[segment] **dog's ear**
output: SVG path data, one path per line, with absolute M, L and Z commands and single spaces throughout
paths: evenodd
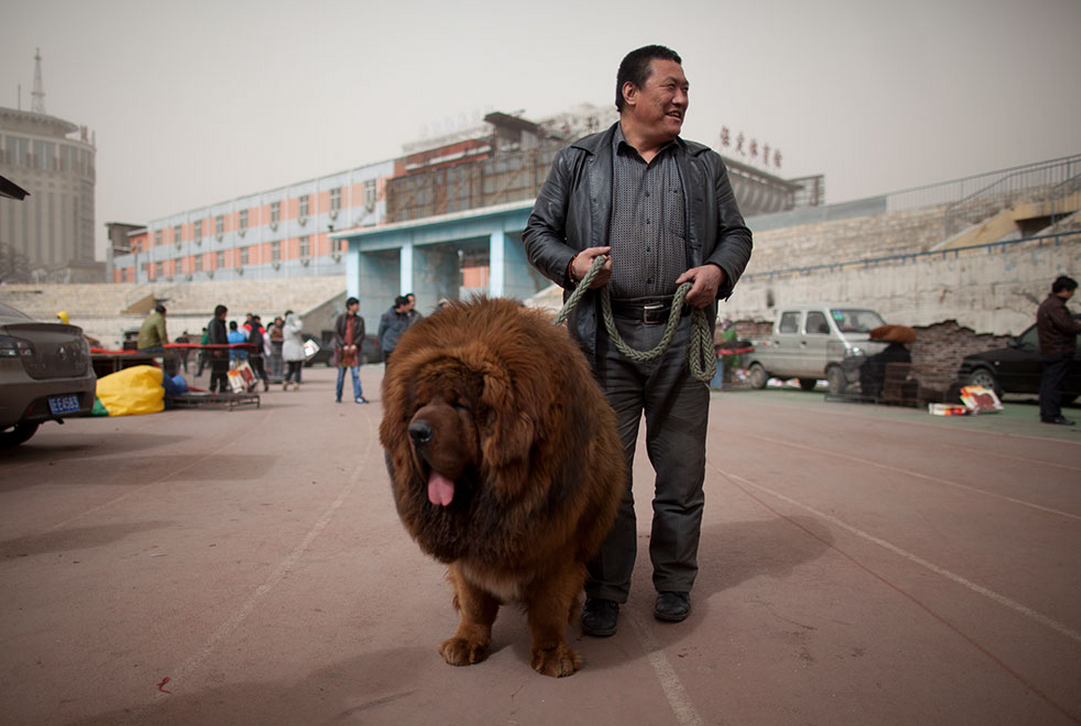
M 481 402 L 486 412 L 481 444 L 483 465 L 488 481 L 497 482 L 502 496 L 515 497 L 522 490 L 528 478 L 532 450 L 538 433 L 534 414 L 527 403 L 516 391 L 507 371 L 500 366 L 487 366 L 484 372 Z

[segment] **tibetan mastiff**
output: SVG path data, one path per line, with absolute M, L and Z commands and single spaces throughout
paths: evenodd
M 404 526 L 424 552 L 446 564 L 460 621 L 455 634 L 438 648 L 449 665 L 468 665 L 485 659 L 490 643 L 492 626 L 501 604 L 513 602 L 524 608 L 530 629 L 532 668 L 545 675 L 566 677 L 582 666 L 580 656 L 566 644 L 567 625 L 577 614 L 588 563 L 611 527 L 625 484 L 625 465 L 615 417 L 579 349 L 564 328 L 554 326 L 546 314 L 503 299 L 482 299 L 468 303 L 454 303 L 413 326 L 403 334 L 387 367 L 382 388 L 384 415 L 379 429 L 397 509 Z

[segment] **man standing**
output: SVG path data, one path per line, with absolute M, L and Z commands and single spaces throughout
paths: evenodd
M 359 373 L 360 348 L 365 334 L 365 326 L 363 318 L 358 314 L 359 302 L 354 296 L 346 300 L 346 312 L 338 316 L 335 325 L 335 342 L 338 371 L 336 390 L 336 402 L 341 403 L 346 369 L 350 371 L 352 378 L 354 403 L 365 404 L 369 401 L 363 397 Z
M 229 390 L 228 377 L 229 356 L 227 347 L 209 349 L 209 357 L 211 372 L 209 391 L 214 392 L 225 393 Z M 229 341 L 226 328 L 225 319 L 228 312 L 226 306 L 220 304 L 215 307 L 214 315 L 207 327 L 207 344 L 218 346 L 227 346 Z
M 169 342 L 167 336 L 165 319 L 166 309 L 160 302 L 144 320 L 141 326 L 137 343 L 139 351 L 145 353 L 163 354 L 165 352 L 164 345 Z
M 616 103 L 621 119 L 606 131 L 580 139 L 556 155 L 522 238 L 530 260 L 543 274 L 564 287 L 564 300 L 600 255 L 611 255 L 568 321 L 570 331 L 577 339 L 617 415 L 627 463 L 626 490 L 613 528 L 591 566 L 581 627 L 588 635 L 607 636 L 616 633 L 619 605 L 627 600 L 636 551 L 637 534 L 633 504 L 631 467 L 640 419 L 645 412 L 647 449 L 656 473 L 650 552 L 656 600 L 653 614 L 661 621 L 682 622 L 690 612 L 690 594 L 697 572 L 697 553 L 704 502 L 705 441 L 710 397 L 708 385 L 692 378 L 685 356 L 691 317 L 683 316 L 671 345 L 661 358 L 642 363 L 631 361 L 617 351 L 600 321 L 600 288 L 607 284 L 618 334 L 634 349 L 651 350 L 663 336 L 676 288 L 685 281 L 693 283 L 684 304 L 705 310 L 711 326 L 715 325 L 718 299 L 727 299 L 749 260 L 753 241 L 739 211 L 721 157 L 707 147 L 678 137 L 688 105 L 688 86 L 678 54 L 663 46 L 648 46 L 629 53 L 617 73 Z
M 382 350 L 384 362 L 388 364 L 391 355 L 401 334 L 412 324 L 409 313 L 410 305 L 408 298 L 404 296 L 395 297 L 394 305 L 382 314 L 377 335 Z
M 264 382 L 264 391 L 269 391 L 269 383 L 264 364 L 265 332 L 259 315 L 253 315 L 249 325 L 250 329 L 248 340 L 254 347 L 249 352 L 249 361 L 255 375 Z
M 1066 276 L 1060 276 L 1052 283 L 1052 291 L 1037 310 L 1037 333 L 1044 364 L 1039 396 L 1041 422 L 1064 425 L 1075 425 L 1074 421 L 1062 416 L 1060 407 L 1064 382 L 1077 354 L 1076 334 L 1081 333 L 1081 322 L 1073 319 L 1066 306 L 1066 301 L 1072 297 L 1078 286 L 1075 280 Z

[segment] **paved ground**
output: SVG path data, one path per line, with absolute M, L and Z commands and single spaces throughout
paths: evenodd
M 1081 432 L 1035 424 L 1036 407 L 1018 403 L 999 416 L 941 419 L 920 411 L 824 402 L 822 394 L 783 390 L 715 393 L 709 436 L 708 498 L 693 616 L 681 625 L 654 622 L 648 562 L 641 562 L 618 635 L 606 640 L 570 635 L 587 662 L 571 679 L 546 679 L 529 669 L 527 626 L 517 609 L 506 608 L 497 622 L 492 656 L 477 667 L 449 668 L 434 648 L 456 625 L 441 567 L 422 556 L 396 520 L 376 435 L 381 406 L 334 405 L 330 369 L 309 369 L 302 392 L 271 391 L 259 410 L 187 410 L 142 417 L 77 420 L 45 427 L 27 446 L 0 458 L 0 718 L 3 724 L 863 724 L 1067 724 L 1081 721 Z M 649 506 L 647 464 L 639 460 L 640 524 Z M 364 368 L 365 392 L 377 400 L 380 366 Z

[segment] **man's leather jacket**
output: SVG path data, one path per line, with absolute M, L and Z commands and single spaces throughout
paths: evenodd
M 577 252 L 588 247 L 607 246 L 612 200 L 612 144 L 616 125 L 605 131 L 582 138 L 556 154 L 523 234 L 523 241 L 529 261 L 547 277 L 563 287 L 565 301 L 575 286 L 567 276 L 568 263 Z M 676 156 L 687 207 L 687 269 L 709 263 L 717 264 L 725 272 L 725 280 L 718 290 L 718 299 L 727 299 L 747 264 L 752 250 L 752 236 L 740 213 L 721 157 L 706 146 L 677 138 Z M 589 291 L 583 297 L 569 320 L 570 331 L 578 340 L 591 365 L 595 364 L 596 340 L 600 307 L 597 291 Z M 717 306 L 715 302 L 705 310 L 712 329 L 716 322 Z
M 1076 336 L 1081 330 L 1081 323 L 1073 319 L 1067 307 L 1064 299 L 1052 292 L 1039 307 L 1037 314 L 1037 328 L 1039 347 L 1043 355 L 1066 354 L 1074 353 L 1076 349 Z

